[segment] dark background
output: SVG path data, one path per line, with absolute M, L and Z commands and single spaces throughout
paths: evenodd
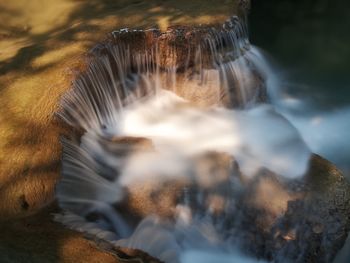
M 344 0 L 252 0 L 252 7 L 249 17 L 250 36 L 251 42 L 267 51 L 276 61 L 287 74 L 288 80 L 291 84 L 289 88 L 291 93 L 301 96 L 307 96 L 315 101 L 320 109 L 326 110 L 350 105 L 350 83 L 349 79 L 350 59 L 350 1 Z

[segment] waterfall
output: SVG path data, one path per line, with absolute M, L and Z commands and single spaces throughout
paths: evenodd
M 259 174 L 271 173 L 280 175 L 281 182 L 302 177 L 306 173 L 311 152 L 298 132 L 290 122 L 267 103 L 273 100 L 273 96 L 266 96 L 275 80 L 259 50 L 249 43 L 246 24 L 234 16 L 221 27 L 203 30 L 178 28 L 163 34 L 154 28 L 146 31 L 124 29 L 113 32 L 108 40 L 91 50 L 88 57 L 88 68 L 73 81 L 71 90 L 63 97 L 59 115 L 66 123 L 80 131 L 81 135 L 63 139 L 62 177 L 57 187 L 57 197 L 59 204 L 66 212 L 55 219 L 79 231 L 86 232 L 117 245 L 141 249 L 165 262 L 196 262 L 205 258 L 207 262 L 217 262 L 212 258 L 220 258 L 220 262 L 256 262 L 263 254 L 257 253 L 249 233 L 244 232 L 246 221 L 240 202 L 247 192 L 247 182 L 254 182 Z M 176 43 L 187 47 L 181 49 Z M 179 38 L 184 42 L 173 42 Z

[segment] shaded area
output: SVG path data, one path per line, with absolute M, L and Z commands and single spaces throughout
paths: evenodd
M 292 81 L 289 88 L 290 92 L 302 97 L 310 97 L 317 106 L 326 110 L 350 104 L 350 95 L 348 87 L 350 83 L 348 75 L 348 71 L 350 64 L 350 37 L 348 33 L 350 26 L 350 19 L 348 11 L 350 7 L 350 3 L 345 0 L 285 0 L 257 1 L 252 0 L 253 7 L 250 17 L 250 30 L 252 42 L 268 51 L 287 70 L 288 80 Z
M 21 262 L 26 263 L 67 262 L 99 262 L 114 263 L 121 262 L 116 257 L 101 251 L 91 242 L 86 240 L 78 233 L 65 229 L 60 224 L 51 222 L 51 213 L 58 211 L 54 208 L 50 208 L 43 211 L 35 216 L 26 219 L 14 221 L 13 222 L 0 225 L 1 236 L 0 243 L 1 262 L 6 263 Z

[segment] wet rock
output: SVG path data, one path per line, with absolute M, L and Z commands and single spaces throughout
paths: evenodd
M 253 246 L 248 241 L 243 246 L 259 255 L 263 255 L 268 259 L 272 259 L 276 262 L 284 262 L 288 259 L 292 262 L 332 262 L 336 254 L 344 244 L 350 227 L 349 215 L 350 211 L 349 200 L 346 196 L 350 189 L 349 183 L 334 165 L 317 155 L 313 155 L 308 173 L 298 184 L 304 184 L 303 191 L 295 191 L 294 182 L 283 182 L 274 175 L 266 175 L 256 180 L 260 181 L 252 187 L 250 185 L 248 196 L 243 198 L 242 210 L 245 218 L 249 218 L 245 223 L 257 226 L 252 231 L 262 236 L 260 244 L 257 240 Z M 272 195 L 276 195 L 271 203 L 264 203 L 262 199 L 257 203 L 249 202 L 253 195 L 264 197 L 259 191 L 266 181 L 275 188 L 279 188 L 279 191 L 273 191 Z M 278 199 L 281 204 L 276 207 L 273 200 Z

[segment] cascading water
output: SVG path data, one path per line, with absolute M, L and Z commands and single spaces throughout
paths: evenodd
M 285 209 L 288 202 L 304 190 L 295 184 L 307 171 L 311 152 L 295 128 L 270 105 L 265 104 L 268 100 L 266 93 L 275 82 L 260 51 L 248 43 L 246 25 L 234 16 L 221 28 L 210 28 L 205 34 L 200 28 L 191 31 L 181 28 L 162 34 L 156 30 L 140 31 L 130 31 L 126 29 L 114 32 L 110 40 L 91 51 L 89 66 L 74 82 L 71 91 L 64 96 L 60 113 L 61 118 L 79 131 L 79 135 L 63 140 L 63 159 L 62 178 L 57 187 L 57 196 L 60 206 L 67 211 L 62 215 L 57 215 L 57 219 L 73 229 L 91 234 L 117 246 L 138 248 L 165 262 L 256 262 L 260 258 L 284 262 L 285 251 L 272 255 L 264 240 L 270 238 L 270 234 L 258 234 L 259 230 L 271 224 L 269 220 L 259 220 L 261 211 L 257 207 L 258 198 L 253 200 L 249 194 L 259 190 L 261 185 L 273 193 L 274 198 L 279 199 L 272 213 Z M 183 34 L 190 47 L 184 52 L 176 45 L 169 45 Z M 291 181 L 290 190 L 285 192 L 278 184 Z M 253 222 L 259 222 L 259 226 L 249 225 Z M 170 35 L 172 39 L 163 40 Z

